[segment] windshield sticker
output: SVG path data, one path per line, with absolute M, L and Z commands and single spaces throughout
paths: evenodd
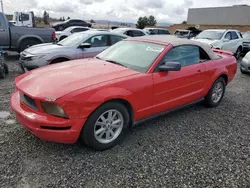
M 151 47 L 147 47 L 146 50 L 146 51 L 159 52 L 161 53 L 164 49 L 164 48 Z

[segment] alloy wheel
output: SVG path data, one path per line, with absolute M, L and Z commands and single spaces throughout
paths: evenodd
M 106 144 L 113 142 L 116 138 L 118 138 L 122 131 L 124 124 L 124 119 L 121 113 L 118 111 L 114 109 L 113 110 L 109 110 L 103 113 L 97 120 L 94 127 L 94 134 L 95 138 L 99 143 Z
M 223 95 L 224 90 L 223 92 L 223 86 L 222 82 L 218 82 L 215 86 L 212 93 L 212 101 L 215 103 L 219 102 L 221 99 Z

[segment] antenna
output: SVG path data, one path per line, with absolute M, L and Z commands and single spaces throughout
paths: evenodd
M 3 0 L 0 0 L 2 11 L 4 14 L 3 4 Z

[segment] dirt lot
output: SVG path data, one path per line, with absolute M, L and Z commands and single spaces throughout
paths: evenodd
M 26 188 L 47 187 L 56 188 L 63 187 L 67 188 L 74 187 L 102 187 L 106 188 L 121 187 L 200 187 L 241 187 L 250 187 L 250 107 L 250 76 L 242 74 L 238 71 L 235 79 L 228 87 L 224 100 L 218 108 L 208 109 L 201 105 L 197 105 L 148 122 L 133 129 L 122 144 L 108 151 L 98 152 L 91 150 L 79 145 L 66 145 L 44 142 L 33 136 L 17 123 L 9 105 L 9 96 L 14 91 L 13 82 L 19 68 L 13 59 L 8 63 L 11 70 L 10 75 L 5 79 L 0 81 L 0 125 L 1 129 L 0 136 L 0 187 L 21 187 Z

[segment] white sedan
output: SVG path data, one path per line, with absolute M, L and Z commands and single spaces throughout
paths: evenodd
M 230 51 L 234 54 L 237 59 L 239 59 L 243 50 L 243 39 L 241 33 L 237 30 L 232 30 L 214 29 L 208 29 L 210 30 L 205 30 L 203 31 L 193 39 L 191 40 L 194 40 L 205 43 L 210 44 L 212 48 L 213 48 Z
M 91 29 L 91 28 L 79 26 L 71 26 L 73 27 L 69 27 L 62 31 L 56 31 L 56 40 L 59 41 L 60 41 L 66 38 L 74 33 L 86 31 Z

